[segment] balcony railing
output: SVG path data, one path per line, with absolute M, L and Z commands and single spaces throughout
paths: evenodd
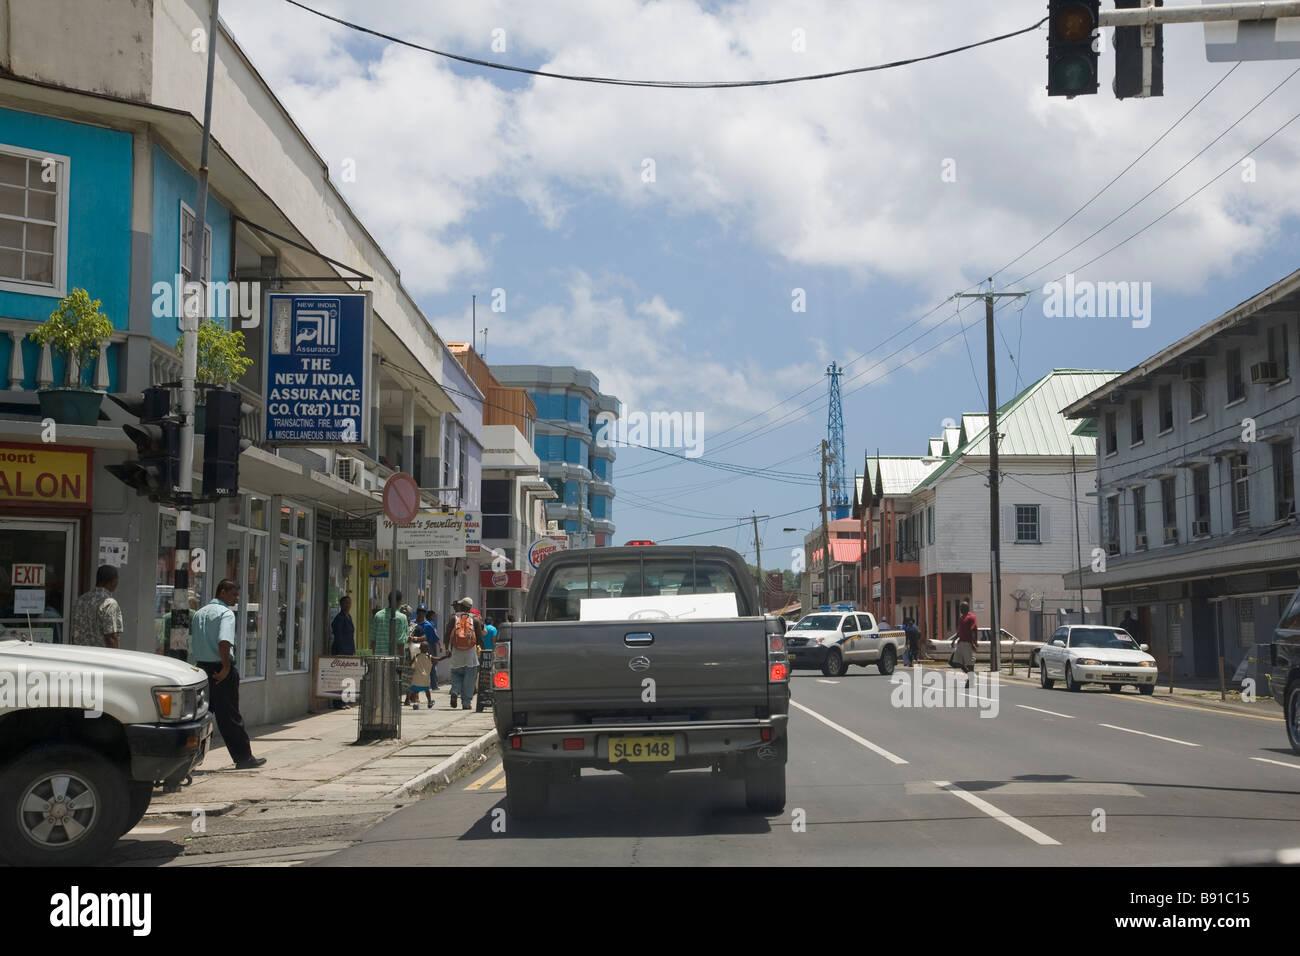
M 914 545 L 902 543 L 897 543 L 895 549 L 895 560 L 902 562 L 915 562 L 919 561 L 920 555 L 919 547 Z

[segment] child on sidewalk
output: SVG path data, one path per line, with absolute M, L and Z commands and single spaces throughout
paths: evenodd
M 430 686 L 431 680 L 430 676 L 434 666 L 434 662 L 425 645 L 421 644 L 412 664 L 413 671 L 411 684 L 408 695 L 412 708 L 418 710 L 418 693 L 423 691 L 428 709 L 432 709 L 433 703 Z

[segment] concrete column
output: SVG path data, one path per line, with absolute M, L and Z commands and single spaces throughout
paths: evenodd
M 53 383 L 52 354 L 48 342 L 41 349 L 37 373 L 37 388 L 49 388 Z

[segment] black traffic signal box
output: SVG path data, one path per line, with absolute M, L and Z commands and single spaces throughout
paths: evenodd
M 1049 0 L 1048 96 L 1069 96 L 1097 94 L 1099 50 L 1095 42 L 1099 26 L 1100 0 Z

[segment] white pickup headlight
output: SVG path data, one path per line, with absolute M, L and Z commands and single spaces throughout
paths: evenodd
M 156 687 L 152 691 L 159 720 L 167 722 L 174 722 L 198 719 L 207 713 L 209 704 L 207 682 L 201 684 L 182 686 L 176 685 Z

